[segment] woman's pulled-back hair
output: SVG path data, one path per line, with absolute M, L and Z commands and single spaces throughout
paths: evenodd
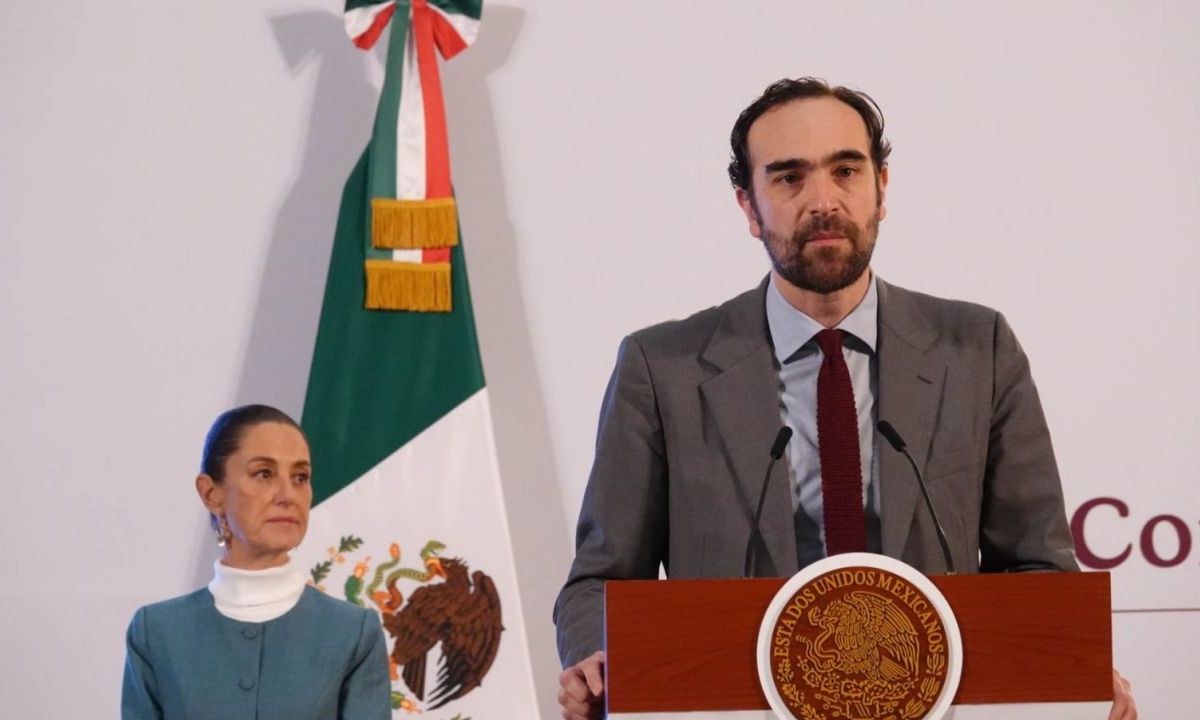
M 217 484 L 224 480 L 225 462 L 236 453 L 247 430 L 252 427 L 262 423 L 280 423 L 294 428 L 303 434 L 303 430 L 292 418 L 282 411 L 274 407 L 260 404 L 251 404 L 228 410 L 216 418 L 206 437 L 202 453 L 201 472 L 212 477 Z

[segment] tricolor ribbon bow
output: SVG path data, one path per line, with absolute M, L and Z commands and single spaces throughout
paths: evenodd
M 483 0 L 346 0 L 345 27 L 356 45 L 364 50 L 372 48 L 390 23 L 391 31 L 384 81 L 370 148 L 368 189 L 371 199 L 371 226 L 366 242 L 366 307 L 370 309 L 429 311 L 451 311 L 450 249 L 458 243 L 457 213 L 450 176 L 450 163 L 444 103 L 438 68 L 437 54 L 448 60 L 469 46 L 477 36 Z

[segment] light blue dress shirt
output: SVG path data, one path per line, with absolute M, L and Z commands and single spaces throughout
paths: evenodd
M 773 279 L 768 283 L 765 304 L 769 329 L 779 370 L 780 419 L 795 432 L 787 450 L 799 565 L 800 569 L 826 556 L 824 534 L 822 490 L 817 428 L 817 379 L 823 356 L 814 336 L 824 327 L 790 304 L 778 290 Z M 865 298 L 835 327 L 844 331 L 843 352 L 851 377 L 858 420 L 868 551 L 879 553 L 882 549 L 880 535 L 878 470 L 875 458 L 875 421 L 878 371 L 876 351 L 878 300 L 875 278 L 871 277 Z

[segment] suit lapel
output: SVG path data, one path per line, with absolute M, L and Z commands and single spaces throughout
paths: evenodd
M 703 359 L 715 368 L 717 373 L 700 385 L 705 414 L 710 417 L 722 443 L 727 464 L 738 484 L 752 517 L 760 493 L 763 476 L 769 462 L 770 445 L 782 424 L 779 408 L 778 379 L 765 318 L 765 283 L 731 301 L 703 354 Z M 797 570 L 796 547 L 787 463 L 778 461 L 772 471 L 761 526 L 769 557 L 760 559 L 759 569 L 764 574 L 789 575 Z
M 909 451 L 917 465 L 924 473 L 945 378 L 946 367 L 935 351 L 937 332 L 916 306 L 907 291 L 889 285 L 880 280 L 878 284 L 879 299 L 878 384 L 878 419 L 890 422 L 906 442 Z M 879 458 L 882 548 L 884 555 L 900 558 L 906 543 L 920 492 L 907 461 L 902 454 L 893 450 L 881 437 L 875 442 Z

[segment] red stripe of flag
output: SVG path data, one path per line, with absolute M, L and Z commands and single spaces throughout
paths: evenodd
M 426 198 L 443 198 L 452 196 L 448 139 L 444 108 L 444 101 L 440 81 L 435 48 L 434 23 L 437 13 L 429 7 L 427 0 L 413 0 L 413 30 L 416 43 L 418 67 L 423 99 L 426 139 Z
M 368 50 L 372 48 L 379 39 L 388 23 L 394 14 L 396 9 L 396 3 L 393 3 L 386 8 L 375 15 L 369 28 L 365 31 L 353 39 L 353 43 L 361 49 Z
M 441 248 L 422 249 L 422 263 L 445 263 L 450 262 L 451 252 L 451 248 L 447 247 Z

